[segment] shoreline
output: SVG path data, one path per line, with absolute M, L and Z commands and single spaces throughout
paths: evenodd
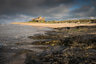
M 33 23 L 21 22 L 14 22 L 10 24 L 14 24 L 23 25 L 28 25 L 38 27 L 43 27 L 52 28 L 56 28 L 69 27 L 82 26 L 91 26 L 96 25 L 96 23 Z
M 50 24 L 51 23 L 29 23 L 26 25 L 26 23 L 23 24 L 19 22 L 15 25 L 17 25 L 17 27 L 13 25 L 13 26 L 10 27 L 12 30 L 12 31 L 10 31 L 10 30 L 8 26 L 7 25 L 5 30 L 8 29 L 8 31 L 4 31 L 4 32 L 8 32 L 9 31 L 9 33 L 8 34 L 11 32 L 11 33 L 12 36 L 12 32 L 15 33 L 21 31 L 20 32 L 19 36 L 22 35 L 20 36 L 28 34 L 27 37 L 29 39 L 27 42 L 26 38 L 22 38 L 25 40 L 23 40 L 24 42 L 19 41 L 15 43 L 14 42 L 13 50 L 11 46 L 9 46 L 9 50 L 6 46 L 4 50 L 5 51 L 6 49 L 6 53 L 4 57 L 5 59 L 7 56 L 8 60 L 6 61 L 9 61 L 10 60 L 11 63 L 20 64 L 24 64 L 24 62 L 26 62 L 30 63 L 30 59 L 31 60 L 33 60 L 38 63 L 43 63 L 47 61 L 48 64 L 50 64 L 52 62 L 58 62 L 56 63 L 60 64 L 59 61 L 55 61 L 53 60 L 59 60 L 64 64 L 67 62 L 65 61 L 70 62 L 70 60 L 74 60 L 74 58 L 76 62 L 80 63 L 85 63 L 85 61 L 91 61 L 89 60 L 93 61 L 88 63 L 92 64 L 91 63 L 96 61 L 92 59 L 95 58 L 96 47 L 95 46 L 96 37 L 96 24 L 94 24 L 84 24 L 82 25 L 86 27 L 81 27 L 83 26 L 76 28 L 78 27 L 74 28 L 76 27 L 73 28 L 73 26 L 80 26 L 80 25 L 73 23 L 54 23 L 58 26 L 57 27 L 59 26 L 56 24 L 62 25 L 66 24 L 64 28 L 63 28 L 57 28 L 54 25 L 55 24 L 51 24 L 51 27 L 50 26 Z M 47 27 L 49 26 L 50 28 L 56 28 L 55 30 L 50 31 L 46 31 L 46 33 L 44 34 L 38 35 L 40 34 L 34 35 L 32 35 L 30 34 L 36 31 L 40 32 L 45 26 L 46 28 L 46 24 L 48 24 Z M 37 27 L 33 27 L 35 28 L 33 29 L 40 28 L 42 29 L 39 30 L 40 31 L 37 30 L 32 30 L 33 25 Z M 17 35 L 18 33 L 16 35 L 16 40 L 21 39 L 17 37 L 19 35 Z M 69 24 L 70 24 L 72 28 L 68 29 L 69 28 L 65 28 L 66 27 L 70 27 Z M 13 60 L 12 61 L 8 58 L 10 58 L 10 55 L 12 60 L 13 58 L 15 59 Z M 51 61 L 47 59 L 52 59 L 53 61 Z M 29 26 L 28 25 L 28 24 L 34 24 Z M 11 53 L 8 56 L 8 54 L 10 51 Z M 12 55 L 14 52 L 15 57 Z M 25 28 L 23 27 L 25 26 L 28 28 Z M 35 40 L 34 43 L 32 40 Z M 84 61 L 82 62 L 81 61 L 82 59 Z M 24 32 L 24 33 L 23 35 L 22 32 Z M 37 26 L 42 26 L 40 27 L 39 27 Z M 53 27 L 52 27 L 53 25 L 55 27 Z M 2 27 L 1 27 L 1 28 L 5 29 Z M 18 29 L 20 30 L 18 31 L 17 29 Z M 14 31 L 13 30 L 17 30 L 16 31 Z M 30 30 L 32 32 L 29 32 Z M 2 50 L 1 50 L 2 52 L 4 51 Z M 32 64 L 33 62 L 31 61 L 31 62 Z M 9 35 L 8 35 L 8 36 L 9 39 Z M 29 42 L 30 39 L 31 41 Z M 88 58 L 87 60 L 85 59 Z M 87 25 L 87 27 L 85 26 Z M 94 25 L 95 25 L 94 27 L 93 25 Z M 24 29 L 24 31 L 22 30 Z M 26 32 L 27 30 L 28 32 Z M 15 48 L 16 46 L 16 50 Z M 11 48 L 11 52 L 10 50 Z M 14 51 L 15 49 L 15 53 Z M 79 52 L 79 56 L 78 54 Z M 79 59 L 80 61 L 78 61 Z M 42 28 L 41 27 L 44 27 Z M 4 39 L 5 41 L 5 38 Z M 48 46 L 50 47 L 47 47 Z M 2 55 L 1 56 L 2 58 Z

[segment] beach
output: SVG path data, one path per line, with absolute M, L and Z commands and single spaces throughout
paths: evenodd
M 12 24 L 25 25 L 27 25 L 39 27 L 44 27 L 55 28 L 68 27 L 83 26 L 91 26 L 96 25 L 96 23 L 34 23 L 22 22 L 12 22 L 14 23 L 10 23 Z
M 69 62 L 73 63 L 72 62 L 71 60 L 75 60 L 77 63 L 96 63 L 96 44 L 96 25 L 95 23 L 91 24 L 85 23 L 87 24 L 73 23 L 39 23 L 29 23 L 15 22 L 17 23 L 5 24 L 1 24 L 0 27 L 0 64 L 34 64 L 43 64 L 47 63 L 48 64 L 52 63 L 53 64 L 55 63 L 60 64 L 62 61 L 62 64 L 67 64 L 65 63 Z M 54 61 L 57 60 L 59 61 Z M 95 60 L 92 60 L 93 59 Z M 82 59 L 82 62 L 81 61 Z

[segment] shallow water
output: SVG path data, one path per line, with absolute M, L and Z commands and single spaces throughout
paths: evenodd
M 22 45 L 20 46 L 13 43 L 24 43 L 22 44 L 27 43 L 33 43 L 31 42 L 35 40 L 33 40 L 28 38 L 28 36 L 34 35 L 37 34 L 44 34 L 45 32 L 46 31 L 53 30 L 49 28 L 39 27 L 28 26 L 20 25 L 6 24 L 1 24 L 0 27 L 0 64 L 23 64 L 24 62 L 25 55 L 21 56 L 23 55 L 17 55 L 15 58 L 13 55 L 17 54 L 21 51 L 25 49 L 29 49 L 31 48 L 27 45 L 28 46 L 24 45 Z M 35 50 L 34 46 L 31 47 L 33 47 L 32 50 Z
M 43 34 L 44 32 L 45 31 L 50 30 L 52 29 L 41 27 L 35 27 L 31 26 L 17 25 L 7 24 L 3 24 L 1 25 L 0 26 L 0 42 L 5 43 L 11 43 L 18 42 L 22 41 L 21 42 L 23 41 L 26 42 L 24 41 L 28 42 L 31 40 L 27 39 L 28 36 L 36 34 Z

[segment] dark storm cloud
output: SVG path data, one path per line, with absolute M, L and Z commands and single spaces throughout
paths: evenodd
M 44 4 L 40 4 L 47 7 L 51 7 L 49 6 L 53 7 L 51 6 L 57 6 L 61 4 L 65 4 L 66 5 L 70 4 L 70 5 L 76 2 L 74 1 L 76 0 L 46 0 L 42 3 Z
M 90 16 L 95 16 L 96 14 L 92 12 L 95 12 L 96 10 L 96 0 L 0 0 L 0 15 L 7 15 L 11 14 L 9 15 L 20 14 L 27 14 L 35 16 L 66 16 L 70 15 L 68 16 L 72 15 L 75 16 L 73 15 L 84 16 L 82 15 L 86 16 L 88 15 L 88 16 L 92 15 Z M 73 10 L 71 10 L 69 9 L 73 7 L 74 9 L 74 4 L 76 6 L 78 5 L 78 8 L 77 8 Z M 83 5 L 86 4 L 88 5 Z M 80 8 L 79 5 L 81 6 Z
M 56 9 L 57 7 L 60 11 L 60 9 L 62 10 L 63 7 L 64 10 L 64 7 L 66 11 L 67 7 L 71 6 L 71 4 L 72 4 L 76 1 L 72 0 L 0 0 L 0 14 L 9 14 L 22 13 L 36 15 L 41 15 L 39 14 L 43 15 L 44 14 L 45 15 L 50 13 L 51 12 L 47 12 L 45 11 L 52 10 L 52 8 L 56 10 L 58 9 Z M 60 5 L 63 5 L 62 8 L 58 8 L 61 6 Z M 54 11 L 50 11 L 54 13 L 56 12 Z
M 48 6 L 46 7 L 54 6 L 62 4 L 74 4 L 72 3 L 76 0 L 0 0 L 0 5 L 7 6 L 15 7 L 18 8 L 22 8 L 20 7 L 27 9 L 25 8 L 30 8 L 31 7 L 32 8 L 38 6 Z

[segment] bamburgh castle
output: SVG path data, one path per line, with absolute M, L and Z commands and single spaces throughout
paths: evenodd
M 40 16 L 37 18 L 33 18 L 32 21 L 39 22 L 45 22 L 45 18 Z

